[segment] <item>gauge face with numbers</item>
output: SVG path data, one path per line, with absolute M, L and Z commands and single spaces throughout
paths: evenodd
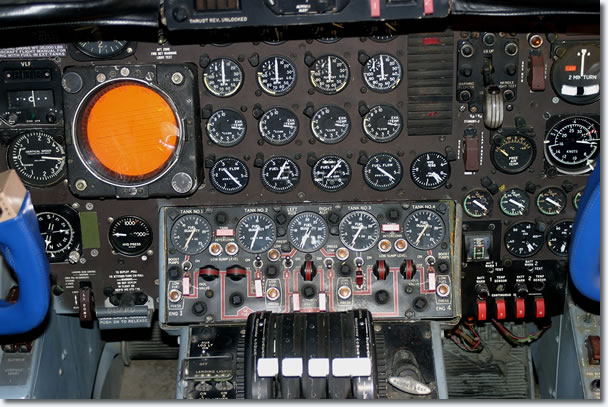
M 241 142 L 245 136 L 247 128 L 245 119 L 238 111 L 226 108 L 215 111 L 208 120 L 206 128 L 209 137 L 217 146 L 228 147 L 233 146 Z
M 445 156 L 435 152 L 429 152 L 420 155 L 413 160 L 410 169 L 410 173 L 412 180 L 418 187 L 429 190 L 436 189 L 444 185 L 447 181 L 450 175 L 451 171 L 450 165 Z
M 335 55 L 324 55 L 326 56 L 319 57 L 310 68 L 310 80 L 313 86 L 319 91 L 326 94 L 336 94 L 343 90 L 347 85 L 350 78 L 350 70 L 346 61 Z
M 379 224 L 377 220 L 371 213 L 364 211 L 354 211 L 345 215 L 340 222 L 339 227 L 340 240 L 348 249 L 355 251 L 365 251 L 374 246 L 379 238 L 380 230 Z
M 555 187 L 549 187 L 540 191 L 537 197 L 536 203 L 539 211 L 543 214 L 549 216 L 554 216 L 560 214 L 564 209 L 567 203 L 567 197 L 565 193 L 562 189 Z
M 487 216 L 491 212 L 493 204 L 493 199 L 491 194 L 486 190 L 477 189 L 470 192 L 466 195 L 463 201 L 463 207 L 466 213 L 470 216 L 476 218 Z
M 288 236 L 294 247 L 299 251 L 308 253 L 316 251 L 320 249 L 324 245 L 327 240 L 328 234 L 328 228 L 327 224 L 321 215 L 313 212 L 302 212 L 293 217 L 288 226 Z
M 220 97 L 229 97 L 237 93 L 243 85 L 243 72 L 239 63 L 233 59 L 224 57 L 212 60 L 204 70 L 203 77 L 203 81 L 207 90 L 214 95 Z
M 300 168 L 292 159 L 282 156 L 273 157 L 266 161 L 263 166 L 261 172 L 262 182 L 265 187 L 271 191 L 277 193 L 284 193 L 293 190 L 298 184 L 300 177 Z
M 561 256 L 567 256 L 569 253 L 569 249 L 573 224 L 572 220 L 563 220 L 553 225 L 549 230 L 547 234 L 547 246 L 552 253 Z
M 376 190 L 381 191 L 385 191 L 395 188 L 400 182 L 403 175 L 403 168 L 401 163 L 397 157 L 387 153 L 379 153 L 369 158 L 368 162 L 365 165 L 363 171 L 364 179 L 367 185 Z
M 127 45 L 127 41 L 121 40 L 114 40 L 112 41 L 103 41 L 81 42 L 76 43 L 75 45 L 80 51 L 89 56 L 96 58 L 109 58 L 115 56 L 119 54 L 124 50 Z
M 350 181 L 352 173 L 351 168 L 347 161 L 342 157 L 335 155 L 328 155 L 320 158 L 313 167 L 312 172 L 312 176 L 314 184 L 321 189 L 327 192 L 335 192 L 344 189 Z
M 226 157 L 218 159 L 210 170 L 210 181 L 214 188 L 219 191 L 226 194 L 234 194 L 243 190 L 247 185 L 249 181 L 249 172 L 247 166 L 241 160 L 230 157 Z
M 184 254 L 191 255 L 197 254 L 205 250 L 210 243 L 212 234 L 211 226 L 207 220 L 201 216 L 196 214 L 187 214 L 179 218 L 172 227 L 171 232 L 171 241 L 177 250 Z
M 544 238 L 543 233 L 536 231 L 535 224 L 531 222 L 522 222 L 514 225 L 505 233 L 504 240 L 507 251 L 512 255 L 518 257 L 529 257 L 537 253 L 542 247 Z
M 413 211 L 404 222 L 404 230 L 406 238 L 412 247 L 422 250 L 429 250 L 440 244 L 445 234 L 444 223 L 440 216 L 432 210 L 424 209 Z
M 264 113 L 259 122 L 259 131 L 262 139 L 271 144 L 276 145 L 283 145 L 292 141 L 297 135 L 299 128 L 299 123 L 296 115 L 288 109 L 281 107 L 273 107 Z
M 31 186 L 40 187 L 49 186 L 56 183 L 63 178 L 66 172 L 66 162 L 65 151 L 62 145 L 57 142 L 51 135 L 38 131 L 33 131 L 19 135 L 10 145 L 8 151 L 8 160 L 10 167 L 14 169 L 24 183 Z
M 250 213 L 242 218 L 239 222 L 236 228 L 236 234 L 239 245 L 246 251 L 250 253 L 261 253 L 271 248 L 275 241 L 276 237 L 276 226 L 273 220 L 267 215 L 260 213 Z
M 296 69 L 293 63 L 288 59 L 279 55 L 266 58 L 261 63 L 257 71 L 257 80 L 260 87 L 265 93 L 274 96 L 279 96 L 287 94 L 295 87 L 296 81 Z
M 501 210 L 505 215 L 513 217 L 517 216 L 521 216 L 527 213 L 530 199 L 525 191 L 519 188 L 510 188 L 501 195 L 500 200 L 500 206 Z
M 389 54 L 377 54 L 377 55 L 370 57 L 363 67 L 362 73 L 364 81 L 367 87 L 374 91 L 383 93 L 391 91 L 398 86 L 402 79 L 403 71 L 401 63 L 393 56 Z
M 141 218 L 136 216 L 123 216 L 114 220 L 110 226 L 109 235 L 109 240 L 115 251 L 130 256 L 136 256 L 145 252 L 151 246 L 153 237 L 152 229 L 148 222 Z
M 600 153 L 600 125 L 593 120 L 585 117 L 576 116 L 563 119 L 556 124 L 550 129 L 544 142 L 545 148 L 545 156 L 548 163 L 556 167 L 559 172 L 573 175 L 585 173 L 593 170 L 595 166 L 595 162 Z
M 372 140 L 376 142 L 383 143 L 391 141 L 398 137 L 403 128 L 403 119 L 399 111 L 392 106 L 388 105 L 378 105 L 371 108 L 368 113 L 366 113 L 363 119 L 363 128 L 366 135 Z
M 523 172 L 532 165 L 536 155 L 536 148 L 533 142 L 526 136 L 516 133 L 496 138 L 493 142 L 490 155 L 492 163 L 500 171 L 507 174 L 517 174 Z
M 311 130 L 316 139 L 327 144 L 334 144 L 340 142 L 349 134 L 351 126 L 350 118 L 347 112 L 343 109 L 334 105 L 328 105 L 322 107 L 316 111 L 311 120 Z
M 45 246 L 45 251 L 50 262 L 52 262 L 59 258 L 65 258 L 66 255 L 75 248 L 76 242 L 74 229 L 72 225 L 65 217 L 58 213 L 52 212 L 38 212 L 37 218 L 43 242 Z

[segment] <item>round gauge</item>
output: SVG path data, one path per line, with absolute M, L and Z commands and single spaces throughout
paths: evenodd
M 573 197 L 573 205 L 576 210 L 578 210 L 579 204 L 583 194 L 583 190 L 580 190 L 576 192 Z
M 51 185 L 57 182 L 63 178 L 66 172 L 66 158 L 64 148 L 51 135 L 37 131 L 32 131 L 18 136 L 11 143 L 7 153 L 8 162 L 10 167 L 14 169 L 25 184 L 36 187 L 42 187 Z
M 389 92 L 398 86 L 402 78 L 403 72 L 401 63 L 393 56 L 388 54 L 377 54 L 377 55 L 370 57 L 363 67 L 362 73 L 365 84 L 372 90 L 378 92 Z
M 566 48 L 566 52 L 553 63 L 551 74 L 551 82 L 556 93 L 564 100 L 569 103 L 580 105 L 592 103 L 599 99 L 600 95 L 600 70 L 601 66 L 600 57 L 600 45 L 591 43 L 573 43 L 569 44 L 560 44 L 560 48 Z
M 237 93 L 243 84 L 243 72 L 239 63 L 233 59 L 224 57 L 212 60 L 204 70 L 203 77 L 203 81 L 208 91 L 214 95 L 220 97 L 228 97 Z
M 443 238 L 444 234 L 444 222 L 438 214 L 431 210 L 425 209 L 413 211 L 405 220 L 404 227 L 405 236 L 411 246 L 421 250 L 429 250 L 439 245 Z
M 40 232 L 45 246 L 45 250 L 48 260 L 52 261 L 57 258 L 65 257 L 65 255 L 74 249 L 76 242 L 74 228 L 64 216 L 54 212 L 38 212 L 37 216 Z
M 261 253 L 271 248 L 275 241 L 276 237 L 276 226 L 273 220 L 267 215 L 260 213 L 250 213 L 242 218 L 239 222 L 236 229 L 237 241 L 244 250 L 250 253 Z
M 113 221 L 109 230 L 109 241 L 114 250 L 123 254 L 130 256 L 136 256 L 143 253 L 149 248 L 152 243 L 153 238 L 151 226 L 147 222 L 141 218 L 136 216 L 123 216 Z
M 283 145 L 288 143 L 296 137 L 299 129 L 299 123 L 295 114 L 288 109 L 281 107 L 273 107 L 264 113 L 259 122 L 259 126 L 258 126 L 261 137 L 267 142 L 274 145 Z
M 504 240 L 507 251 L 512 255 L 518 257 L 530 257 L 537 253 L 542 247 L 544 238 L 542 233 L 536 231 L 535 224 L 532 222 L 522 222 L 514 225 L 505 232 Z
M 284 193 L 293 190 L 299 182 L 300 176 L 300 167 L 291 159 L 284 156 L 278 156 L 271 158 L 265 162 L 262 168 L 261 173 L 262 182 L 265 187 L 271 191 L 277 193 Z
M 444 185 L 447 181 L 451 173 L 451 168 L 449 163 L 444 156 L 436 152 L 427 152 L 416 157 L 413 161 L 410 168 L 410 175 L 413 181 L 418 187 L 429 190 L 436 189 Z
M 379 239 L 380 229 L 377 219 L 371 214 L 365 211 L 352 211 L 344 216 L 340 222 L 339 227 L 339 231 L 341 242 L 348 248 L 357 252 L 368 250 L 374 246 Z
M 216 161 L 211 169 L 209 174 L 211 183 L 215 189 L 225 194 L 234 194 L 243 190 L 247 185 L 249 181 L 249 172 L 247 166 L 241 160 L 230 157 L 224 157 Z
M 336 155 L 328 155 L 320 158 L 313 167 L 312 172 L 312 178 L 315 185 L 324 191 L 329 192 L 334 192 L 339 191 L 346 187 L 350 181 L 351 177 L 351 167 L 345 159 Z
M 247 127 L 244 117 L 236 110 L 226 108 L 218 110 L 211 115 L 207 122 L 207 133 L 210 139 L 216 144 L 223 147 L 228 147 L 233 146 L 242 141 L 246 134 Z
M 547 246 L 552 253 L 559 256 L 568 256 L 569 252 L 569 248 L 573 223 L 571 220 L 563 220 L 553 225 L 549 230 L 547 234 Z
M 529 198 L 527 194 L 524 190 L 517 188 L 510 188 L 501 195 L 500 202 L 500 206 L 501 210 L 505 215 L 514 217 L 517 216 L 521 216 L 527 213 L 529 205 Z
M 336 94 L 343 90 L 348 84 L 350 77 L 350 70 L 346 61 L 335 55 L 326 55 L 317 59 L 311 67 L 310 70 L 310 80 L 315 89 L 325 94 Z
M 317 41 L 324 44 L 332 44 L 337 42 L 341 40 L 341 37 L 337 36 L 323 36 L 325 37 L 321 37 L 317 38 Z
M 403 168 L 401 163 L 396 156 L 386 153 L 380 153 L 370 157 L 363 169 L 363 173 L 364 179 L 367 185 L 372 188 L 379 191 L 386 191 L 394 188 L 400 183 L 403 173 Z
M 384 43 L 389 42 L 396 38 L 396 36 L 391 34 L 380 34 L 376 35 L 372 35 L 369 37 L 372 41 L 380 43 Z
M 493 204 L 493 200 L 492 195 L 488 191 L 479 189 L 480 190 L 474 190 L 468 193 L 465 197 L 463 201 L 463 207 L 466 213 L 470 216 L 476 218 L 487 216 L 491 211 Z
M 171 240 L 176 249 L 182 253 L 188 255 L 192 255 L 197 254 L 205 250 L 210 243 L 212 235 L 211 226 L 207 220 L 201 216 L 196 214 L 188 214 L 179 218 L 172 227 L 171 232 Z
M 85 54 L 91 57 L 98 58 L 109 58 L 115 56 L 119 54 L 124 50 L 127 45 L 127 41 L 121 40 L 115 40 L 111 41 L 101 41 L 83 42 L 79 42 L 75 44 L 76 48 Z
M 351 124 L 350 118 L 347 112 L 338 106 L 332 105 L 322 107 L 316 111 L 311 120 L 311 126 L 312 132 L 316 139 L 327 144 L 334 144 L 339 142 L 345 138 L 350 132 Z
M 257 80 L 259 85 L 264 92 L 273 96 L 278 96 L 285 95 L 293 89 L 296 83 L 296 69 L 293 63 L 285 57 L 279 56 L 271 56 L 262 61 L 257 71 Z
M 545 156 L 548 163 L 556 167 L 559 172 L 567 174 L 581 174 L 593 170 L 596 160 L 599 155 L 600 133 L 600 127 L 598 123 L 591 119 L 585 117 L 576 116 L 566 118 L 560 121 L 551 128 L 548 133 L 544 143 L 545 149 Z
M 540 191 L 537 197 L 536 201 L 537 207 L 541 213 L 548 216 L 552 216 L 560 214 L 564 209 L 567 203 L 567 198 L 565 193 L 562 189 L 554 187 L 549 187 Z
M 378 105 L 371 108 L 367 114 L 366 113 L 363 119 L 363 129 L 367 137 L 376 142 L 388 142 L 399 136 L 403 128 L 403 118 L 397 109 L 389 105 Z
M 492 145 L 490 157 L 495 167 L 500 171 L 507 174 L 516 174 L 525 171 L 534 161 L 536 154 L 536 148 L 533 142 L 527 136 L 516 133 L 500 137 L 495 138 Z
M 311 212 L 302 212 L 293 217 L 288 227 L 288 236 L 294 247 L 299 251 L 309 253 L 319 250 L 325 243 L 328 237 L 328 228 L 327 224 L 321 215 Z

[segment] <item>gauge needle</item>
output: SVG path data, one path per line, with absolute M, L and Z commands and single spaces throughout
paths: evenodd
M 260 229 L 259 225 L 256 225 L 256 229 L 250 245 L 250 250 L 252 250 L 254 246 L 255 242 L 260 231 Z
M 395 180 L 395 178 L 389 173 L 383 169 L 379 167 L 377 169 L 382 173 L 391 179 L 391 180 Z
M 585 140 L 576 140 L 576 143 L 583 144 L 596 145 L 596 143 L 595 141 Z
M 416 242 L 416 244 L 420 244 L 419 243 L 426 230 L 428 229 L 429 225 L 427 222 L 424 227 L 418 236 Z
M 51 241 L 51 236 L 49 235 L 47 235 L 44 241 L 45 243 L 45 250 L 47 250 L 49 245 L 50 245 Z
M 52 160 L 59 161 L 63 161 L 64 159 L 63 157 L 59 157 L 45 156 L 41 156 L 41 159 L 46 160 Z
M 507 201 L 521 208 L 522 208 L 526 207 L 522 204 L 512 199 L 510 199 Z
M 330 171 L 325 177 L 325 178 L 329 178 L 339 167 L 341 163 L 337 163 Z
M 381 72 L 380 79 L 382 80 L 386 79 L 385 78 L 384 64 L 382 60 L 382 56 L 380 56 L 380 66 Z
M 126 237 L 127 235 L 128 234 L 116 232 L 112 234 L 113 236 L 118 237 Z
M 496 149 L 507 157 L 509 157 L 509 154 L 503 149 L 499 147 L 496 148 Z
M 546 200 L 548 202 L 559 208 L 561 208 L 561 204 L 560 204 L 551 198 L 547 197 Z
M 278 84 L 279 80 L 278 61 L 276 57 L 275 60 L 274 68 L 275 74 L 275 78 L 274 80 L 276 84 L 277 82 Z
M 364 226 L 362 224 L 358 227 L 357 231 L 354 236 L 352 241 L 351 246 L 354 246 L 355 242 L 362 231 Z
M 434 178 L 437 182 L 441 182 L 442 180 L 441 176 L 435 172 L 430 172 L 429 175 L 430 176 Z
M 473 200 L 473 204 L 474 204 L 479 207 L 485 211 L 487 211 L 487 207 L 481 203 L 476 200 Z
M 223 84 L 227 83 L 226 82 L 225 73 L 225 64 L 223 58 L 221 64 L 222 83 Z
M 190 241 L 191 241 L 197 229 L 194 227 L 193 227 L 191 232 L 185 244 L 184 248 L 187 249 L 188 249 Z
M 277 176 L 277 177 L 274 178 L 275 180 L 280 179 L 288 164 L 287 160 L 280 168 L 280 170 Z
M 226 168 L 223 168 L 223 170 L 231 180 L 235 183 L 240 187 L 243 185 L 238 181 L 238 179 L 233 176 Z
M 582 76 L 584 75 L 585 63 L 585 58 L 587 55 L 587 49 L 581 49 L 580 56 L 581 54 L 581 64 L 580 75 Z
M 527 242 L 526 243 L 526 247 L 527 245 L 528 250 L 532 251 L 530 252 L 534 251 L 534 247 L 531 243 Z
M 310 235 L 311 231 L 311 227 L 309 227 L 302 238 L 301 245 L 301 247 L 304 247 L 306 242 Z
M 561 245 L 560 251 L 563 253 L 565 253 L 567 244 L 567 242 L 563 242 L 562 247 Z

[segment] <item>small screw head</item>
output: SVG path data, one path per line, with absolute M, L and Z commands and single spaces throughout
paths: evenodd
M 184 81 L 184 75 L 180 72 L 174 72 L 171 77 L 171 80 L 173 84 L 177 85 L 181 85 Z
M 79 179 L 77 180 L 76 180 L 74 185 L 77 190 L 79 191 L 83 191 L 88 187 L 87 182 L 83 179 Z

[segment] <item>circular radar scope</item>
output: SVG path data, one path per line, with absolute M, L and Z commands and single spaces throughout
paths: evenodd
M 166 173 L 176 161 L 180 145 L 181 133 L 180 123 L 169 97 L 160 90 L 143 82 L 132 80 L 115 80 L 99 87 L 90 92 L 79 108 L 79 112 L 74 123 L 75 146 L 80 159 L 91 173 L 99 179 L 112 185 L 134 187 L 148 184 L 156 180 Z

